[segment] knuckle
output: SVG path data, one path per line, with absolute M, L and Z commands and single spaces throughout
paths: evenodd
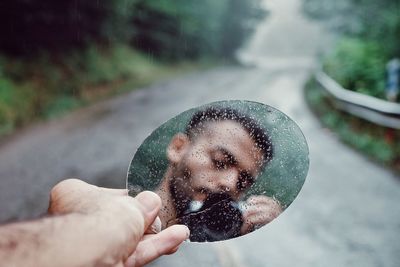
M 59 182 L 51 189 L 50 194 L 50 203 L 56 200 L 62 196 L 67 192 L 69 192 L 75 188 L 80 185 L 85 184 L 85 182 L 75 178 L 71 178 Z

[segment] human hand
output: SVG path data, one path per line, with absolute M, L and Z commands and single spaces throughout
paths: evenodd
M 153 192 L 143 192 L 134 198 L 127 195 L 127 190 L 100 188 L 75 179 L 69 179 L 58 184 L 51 190 L 50 203 L 48 212 L 52 215 L 75 214 L 82 216 L 82 220 L 90 220 L 92 228 L 88 229 L 87 238 L 92 238 L 93 255 L 86 255 L 88 264 L 107 266 L 141 266 L 163 255 L 175 252 L 180 244 L 189 237 L 189 231 L 185 225 L 174 225 L 160 232 L 161 224 L 157 216 L 161 206 L 161 199 Z M 76 247 L 79 252 L 79 244 L 69 244 Z
M 244 205 L 244 209 L 242 213 L 243 219 L 243 224 L 241 228 L 241 234 L 243 235 L 255 230 L 270 222 L 282 213 L 282 209 L 281 205 L 277 201 L 270 197 L 259 195 L 257 196 L 250 196 Z

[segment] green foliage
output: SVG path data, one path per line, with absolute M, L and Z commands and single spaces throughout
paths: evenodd
M 210 0 L 199 1 L 193 0 L 145 0 L 137 2 L 134 9 L 133 24 L 136 32 L 132 41 L 134 45 L 147 52 L 153 53 L 157 56 L 167 59 L 196 58 L 203 56 L 231 57 L 236 49 L 240 46 L 251 31 L 254 25 L 252 22 L 259 20 L 264 15 L 259 6 L 260 0 L 222 0 L 218 1 Z
M 33 112 L 34 99 L 33 94 L 25 87 L 17 84 L 8 79 L 3 77 L 0 74 L 0 135 L 6 134 L 11 132 L 17 127 L 27 122 L 33 115 L 32 110 Z
M 263 13 L 260 9 L 260 0 L 202 0 L 143 0 L 95 1 L 5 0 L 0 2 L 0 57 L 0 78 L 0 135 L 28 122 L 35 118 L 54 117 L 92 100 L 107 96 L 125 88 L 137 87 L 170 74 L 179 68 L 172 63 L 170 68 L 160 63 L 159 59 L 183 62 L 188 59 L 200 60 L 232 57 L 236 49 L 241 45 Z
M 16 116 L 14 109 L 12 107 L 15 102 L 16 102 L 15 91 L 14 85 L 9 81 L 5 79 L 1 78 L 0 79 L 0 126 L 1 124 L 0 130 L 0 134 L 8 132 L 12 130 L 13 126 L 12 121 L 14 121 Z
M 218 56 L 231 57 L 233 53 L 243 42 L 254 26 L 254 22 L 261 18 L 263 13 L 260 8 L 260 0 L 205 0 L 201 1 L 191 0 L 132 0 L 110 1 L 101 0 L 95 1 L 6 0 L 0 3 L 0 50 L 17 55 L 22 54 L 26 56 L 46 51 L 61 53 L 88 46 L 93 42 L 107 44 L 129 42 L 134 46 L 145 52 L 167 59 L 197 58 L 206 56 Z
M 355 148 L 371 158 L 383 163 L 391 166 L 400 171 L 400 131 L 377 126 L 369 122 L 337 110 L 332 104 L 328 95 L 326 95 L 320 85 L 312 78 L 307 84 L 305 88 L 305 96 L 307 101 L 311 108 L 317 115 L 325 126 L 333 130 L 338 135 L 341 140 Z
M 389 163 L 394 161 L 396 155 L 394 150 L 385 140 L 377 138 L 368 132 L 364 133 L 353 134 L 351 129 L 347 127 L 346 128 L 342 127 L 344 128 L 340 128 L 340 135 L 342 139 L 346 142 L 354 145 L 358 149 L 365 152 L 369 157 L 375 157 L 378 161 L 383 162 Z
M 82 105 L 81 101 L 75 97 L 71 96 L 65 96 L 59 95 L 61 96 L 56 96 L 54 100 L 50 101 L 49 102 L 47 106 L 45 107 L 43 112 L 45 117 L 48 118 L 54 118 L 64 114 L 67 112 L 72 110 Z
M 362 40 L 371 41 L 377 43 L 383 48 L 385 58 L 399 57 L 400 55 L 400 24 L 400 1 L 396 0 L 383 0 L 379 1 L 373 0 L 338 0 L 334 1 L 326 0 L 303 0 L 303 10 L 312 17 L 325 20 L 330 27 L 337 31 L 346 35 L 361 38 Z
M 124 68 L 120 65 L 118 60 L 116 60 L 115 56 L 116 52 L 113 50 L 109 55 L 105 56 L 97 47 L 92 46 L 85 50 L 82 56 L 79 60 L 83 67 L 83 71 L 88 74 L 84 77 L 86 81 L 93 84 L 104 83 L 112 81 L 118 78 L 120 74 L 124 74 Z M 123 59 L 119 59 L 121 63 Z
M 129 38 L 131 33 L 130 26 L 131 8 L 135 0 L 107 1 L 102 0 L 94 1 L 77 1 L 25 0 L 9 0 L 0 2 L 0 49 L 9 53 L 30 55 L 35 54 L 39 51 L 54 51 L 63 52 L 67 49 L 85 46 L 91 41 L 120 41 Z
M 334 52 L 325 59 L 324 66 L 326 71 L 345 88 L 351 90 L 377 97 L 384 98 L 385 86 L 385 67 L 386 61 L 381 47 L 377 43 L 364 41 L 360 39 L 350 38 L 343 38 L 338 44 Z
M 342 36 L 333 53 L 326 57 L 324 63 L 325 70 L 345 88 L 377 97 L 384 98 L 386 63 L 394 57 L 400 57 L 400 0 L 384 0 L 380 1 L 370 0 L 303 0 L 303 10 L 312 17 L 325 21 L 329 27 L 333 29 Z M 323 123 L 337 133 L 341 139 L 369 156 L 400 170 L 400 131 L 391 130 L 365 121 L 347 114 L 337 111 L 328 98 L 313 79 L 306 87 L 306 97 L 311 107 L 318 115 Z
M 0 136 L 10 133 L 16 128 L 22 126 L 39 118 L 54 118 L 85 104 L 122 91 L 131 90 L 167 75 L 172 74 L 178 70 L 179 66 L 164 65 L 124 45 L 116 45 L 110 48 L 103 48 L 95 46 L 91 46 L 82 51 L 77 50 L 70 52 L 63 57 L 51 58 L 47 53 L 28 60 L 23 60 L 13 57 L 0 57 Z
M 220 54 L 228 58 L 232 56 L 237 49 L 237 48 L 241 46 L 244 40 L 246 40 L 253 29 L 260 19 L 266 16 L 266 12 L 260 8 L 260 1 L 229 0 L 226 10 L 222 18 L 221 35 L 219 51 Z
M 172 5 L 166 1 L 142 1 L 138 6 L 138 10 L 142 10 L 141 16 L 137 16 L 134 20 L 136 25 L 144 25 L 150 28 L 152 31 L 147 31 L 146 27 L 143 28 L 145 32 L 139 30 L 138 35 L 134 38 L 143 48 L 147 49 L 162 57 L 172 59 L 177 59 L 185 57 L 192 58 L 196 58 L 203 54 L 209 55 L 215 54 L 218 47 L 218 35 L 221 31 L 220 27 L 222 12 L 226 5 L 226 1 L 204 1 L 200 2 L 191 0 L 187 1 L 183 0 L 174 0 Z M 162 19 L 156 21 L 152 20 L 153 14 Z M 146 13 L 148 17 L 144 17 Z
M 326 21 L 328 26 L 344 36 L 337 46 L 333 54 L 328 57 L 325 62 L 325 67 L 328 73 L 340 82 L 345 88 L 377 97 L 384 98 L 386 62 L 395 57 L 400 57 L 400 0 L 384 0 L 380 1 L 370 0 L 339 0 L 335 1 L 323 0 L 303 0 L 304 4 L 303 9 L 312 17 Z

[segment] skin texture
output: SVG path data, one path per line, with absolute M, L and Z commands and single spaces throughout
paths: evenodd
M 126 190 L 100 188 L 75 179 L 68 179 L 55 186 L 51 192 L 49 210 L 49 217 L 29 222 L 25 222 L 6 225 L 0 227 L 0 266 L 126 266 L 141 266 L 163 255 L 175 252 L 179 246 L 189 235 L 188 228 L 179 224 L 160 232 L 161 227 L 158 215 L 161 205 L 161 199 L 153 192 L 144 192 L 133 198 L 127 196 Z
M 190 138 L 182 133 L 175 135 L 171 141 L 167 150 L 167 155 L 170 165 L 158 193 L 163 200 L 164 206 L 160 214 L 164 228 L 181 213 L 180 208 L 176 203 L 187 203 L 192 200 L 204 201 L 208 194 L 221 192 L 228 193 L 234 201 L 239 201 L 247 190 L 256 179 L 260 172 L 263 164 L 263 153 L 256 145 L 245 129 L 237 122 L 230 120 L 208 122 L 204 128 L 196 137 Z M 249 197 L 246 202 L 246 210 L 243 214 L 244 223 L 241 230 L 241 234 L 245 234 L 268 223 L 278 216 L 282 211 L 280 204 L 275 200 L 266 196 L 261 195 Z M 241 187 L 237 188 L 240 180 Z

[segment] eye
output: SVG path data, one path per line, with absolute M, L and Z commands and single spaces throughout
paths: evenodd
M 226 169 L 227 167 L 227 163 L 224 161 L 219 160 L 215 159 L 213 159 L 213 163 L 216 169 L 219 170 Z
M 234 156 L 228 151 L 222 148 L 220 148 L 215 151 L 212 152 L 210 156 L 214 165 L 217 170 L 222 170 L 227 169 L 233 166 L 237 166 L 237 162 Z
M 241 171 L 239 175 L 239 178 L 237 184 L 237 189 L 240 191 L 242 191 L 250 187 L 255 182 L 255 178 L 250 174 L 246 171 Z
M 220 170 L 227 169 L 229 165 L 229 160 L 227 156 L 222 152 L 218 150 L 218 151 L 213 152 L 211 156 L 214 167 L 218 170 Z

